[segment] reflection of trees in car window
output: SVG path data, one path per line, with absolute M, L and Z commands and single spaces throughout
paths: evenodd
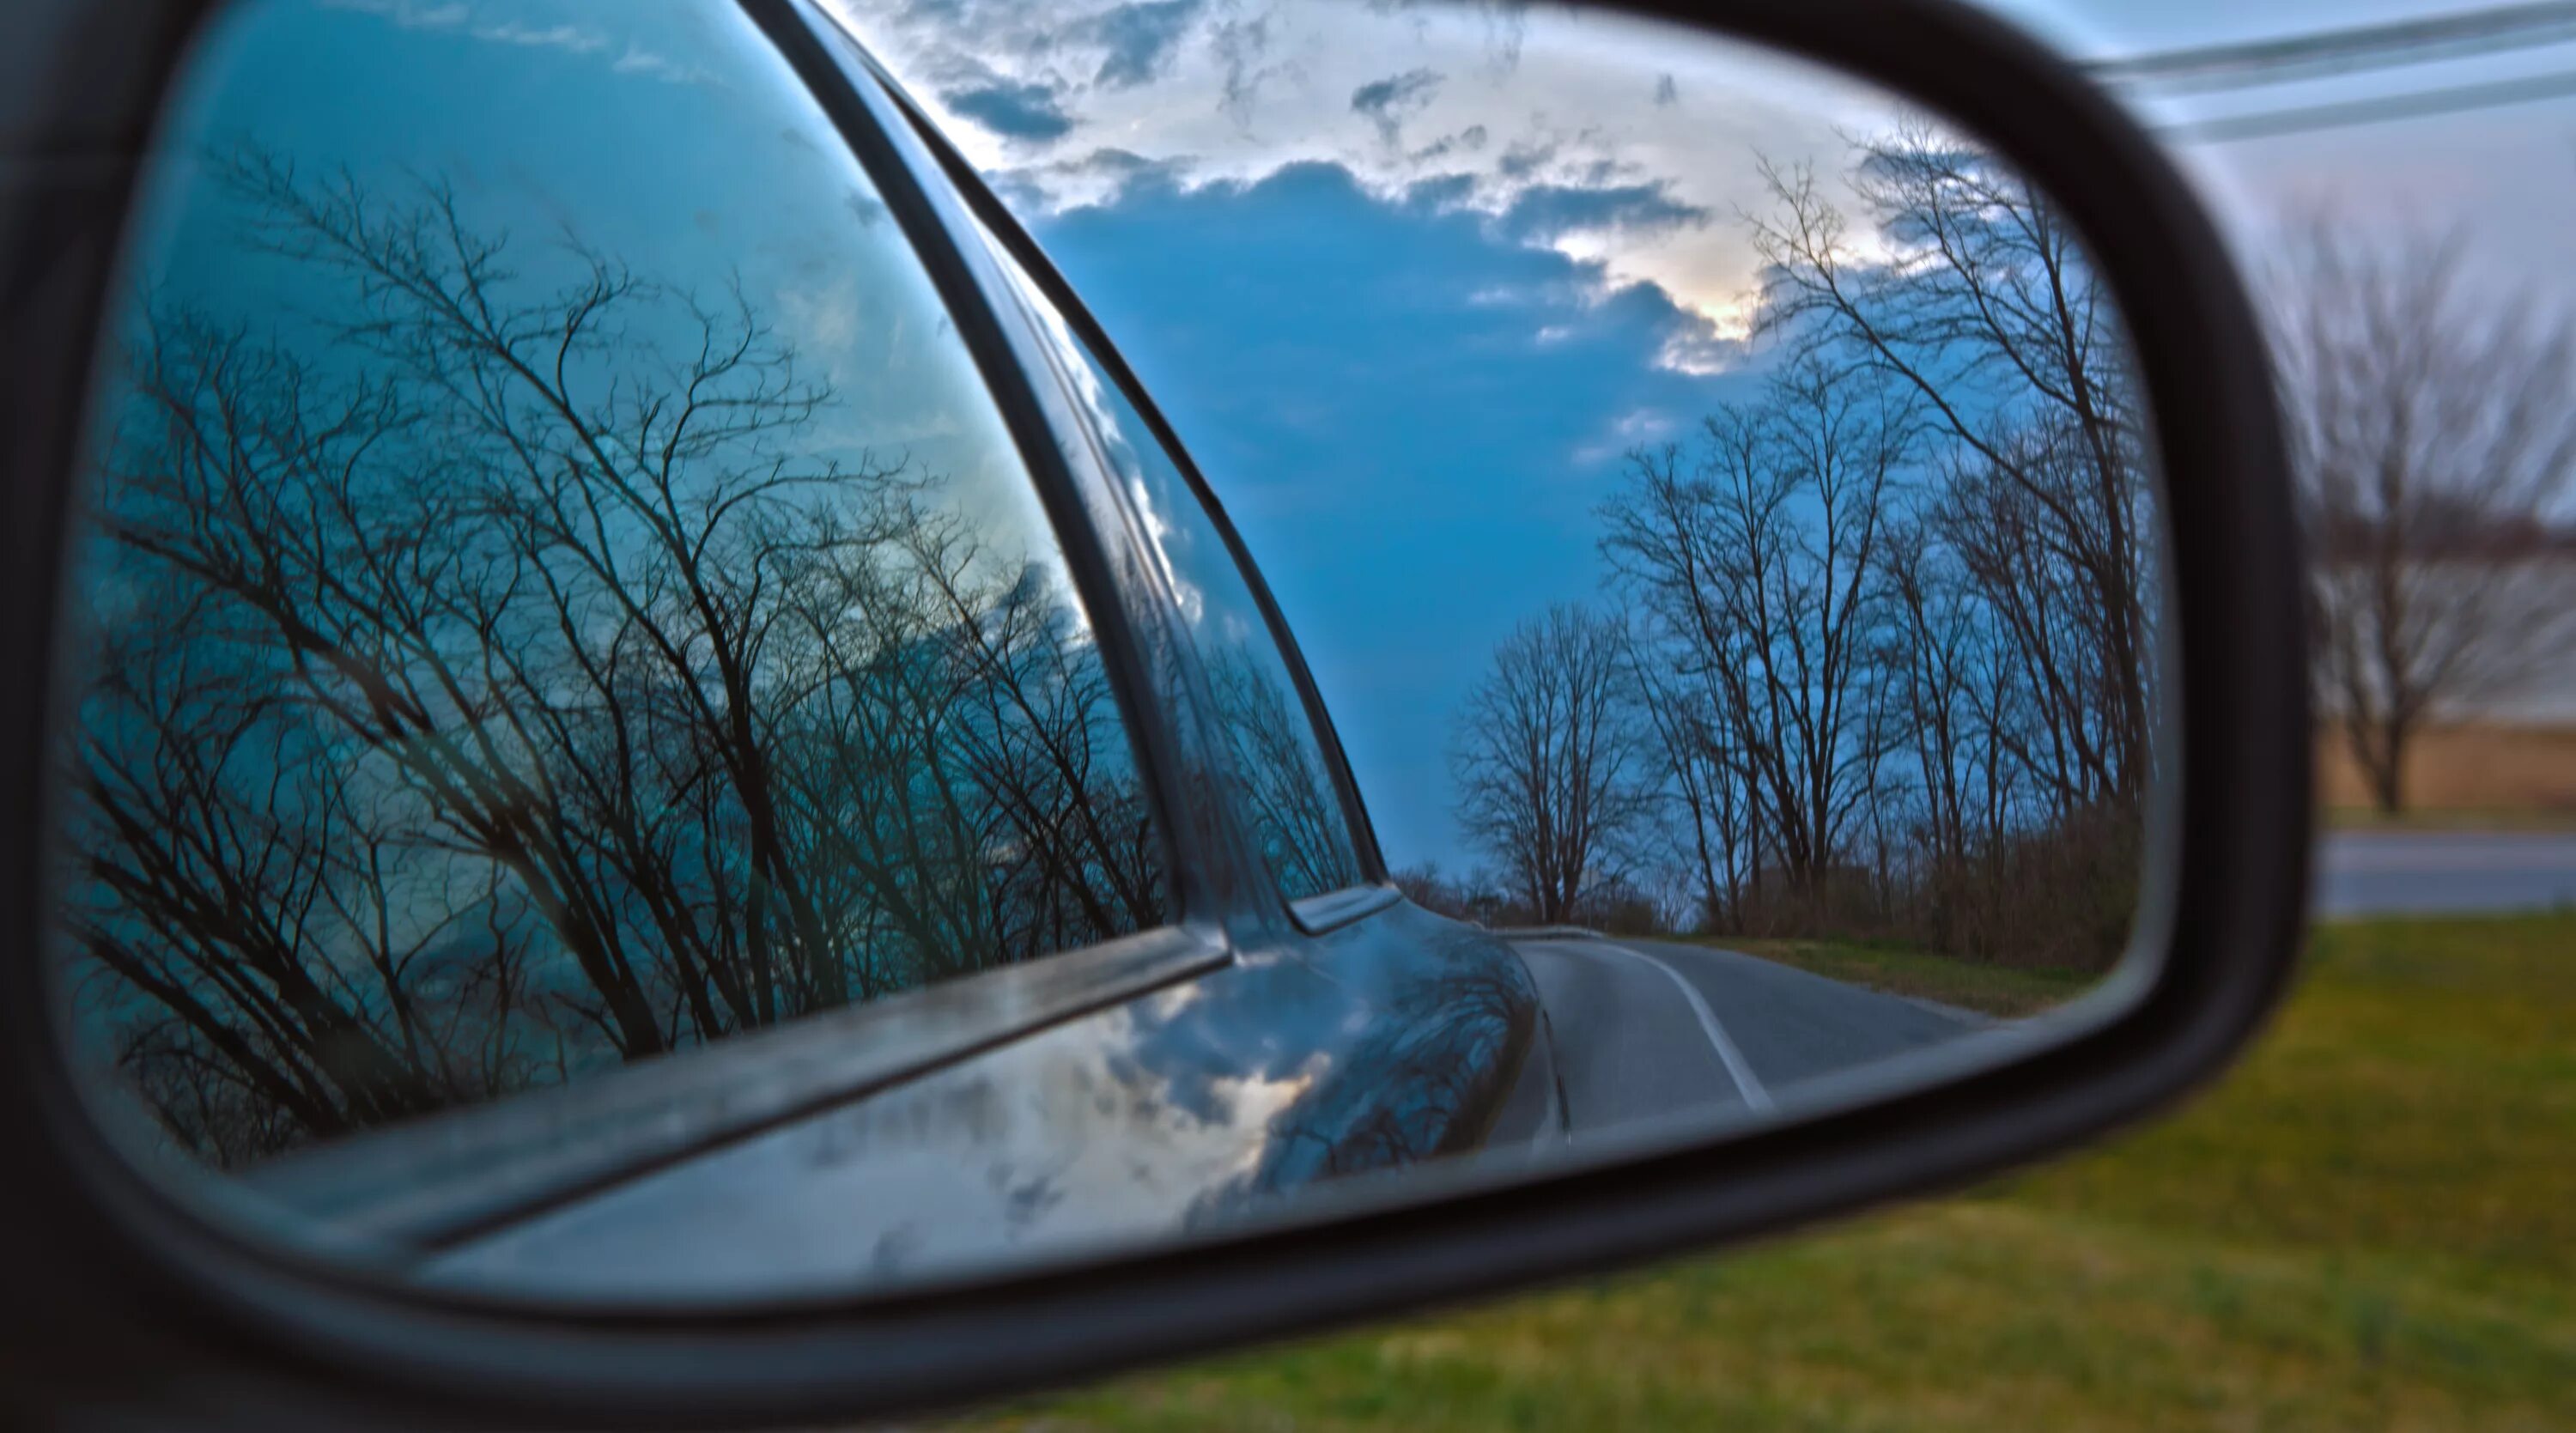
M 1264 669 L 1244 647 L 1213 651 L 1208 661 L 1211 703 L 1227 742 L 1229 760 L 1265 858 L 1281 884 L 1295 898 L 1341 889 L 1361 879 L 1333 792 L 1283 674 Z
M 1023 480 L 966 379 L 933 394 L 944 410 L 890 415 L 855 353 L 800 346 L 745 276 L 666 271 L 583 246 L 577 224 L 540 243 L 473 209 L 447 175 L 374 182 L 248 146 L 198 161 L 184 204 L 222 209 L 244 273 L 278 275 L 292 303 L 263 311 L 226 283 L 148 282 L 119 326 L 76 610 L 91 682 L 66 745 L 70 866 L 63 904 L 79 1018 L 182 1145 L 226 1163 L 638 1059 L 1156 924 L 1165 909 L 1159 845 L 1092 636 L 1039 526 L 995 515 L 982 488 Z M 941 468 L 864 431 L 891 418 L 997 435 L 986 452 L 949 440 Z M 876 278 L 924 283 L 899 250 L 862 257 Z M 851 228 L 858 249 L 901 242 L 882 224 Z M 862 329 L 876 305 L 863 293 L 835 322 Z

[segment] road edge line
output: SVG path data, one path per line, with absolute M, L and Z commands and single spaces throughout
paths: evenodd
M 1673 965 L 1651 954 L 1613 941 L 1602 941 L 1602 945 L 1641 960 L 1658 970 L 1680 988 L 1748 1109 L 1770 1113 L 1776 1105 L 1714 1013 L 1700 990 Z

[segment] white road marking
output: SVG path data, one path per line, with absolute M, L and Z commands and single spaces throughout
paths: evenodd
M 1769 1111 L 1774 1108 L 1773 1102 L 1697 987 L 1668 962 L 1645 952 L 1603 941 L 1607 947 L 1645 962 L 1661 972 L 1681 990 L 1746 1105 L 1756 1111 Z

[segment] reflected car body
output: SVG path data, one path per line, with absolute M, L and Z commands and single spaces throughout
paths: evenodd
M 1036 477 L 1059 527 L 1087 527 L 1105 551 L 1088 600 L 1114 668 L 1124 665 L 1128 716 L 1169 838 L 1178 923 L 744 1035 L 491 1104 L 449 1111 L 262 1161 L 241 1172 L 252 1216 L 453 1289 L 671 1305 L 846 1289 L 853 1280 L 940 1279 L 1218 1223 L 1299 1186 L 1563 1128 L 1535 983 L 1509 943 L 1411 904 L 1390 884 L 1335 738 L 1283 623 L 1222 512 L 1107 342 L 1030 242 L 880 69 L 827 20 L 809 13 L 810 38 L 840 71 L 865 115 L 842 118 L 985 363 L 1027 383 L 1021 448 L 1063 454 L 1065 470 Z M 1290 673 L 1356 850 L 1358 880 L 1293 902 L 1242 751 L 1243 714 L 1182 619 L 1135 507 L 1153 487 L 1141 463 L 1167 468 L 1163 502 L 1198 505 L 1234 554 Z

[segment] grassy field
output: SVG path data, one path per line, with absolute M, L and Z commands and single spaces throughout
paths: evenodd
M 987 1415 L 959 1428 L 1087 1433 L 1358 1433 L 1466 1430 L 2352 1430 L 2576 1428 L 2576 917 L 2328 927 L 2292 1006 L 2243 1067 L 2183 1115 L 2086 1154 L 1946 1202 L 1890 1212 L 1816 1236 L 1453 1315 L 1216 1362 Z
M 2006 1018 L 2028 1015 L 2061 1004 L 2092 988 L 2102 977 L 2072 970 L 2014 968 L 1977 964 L 1895 947 L 1862 942 L 1727 937 L 1698 941 L 1760 956 L 1874 990 L 1935 1001 Z

